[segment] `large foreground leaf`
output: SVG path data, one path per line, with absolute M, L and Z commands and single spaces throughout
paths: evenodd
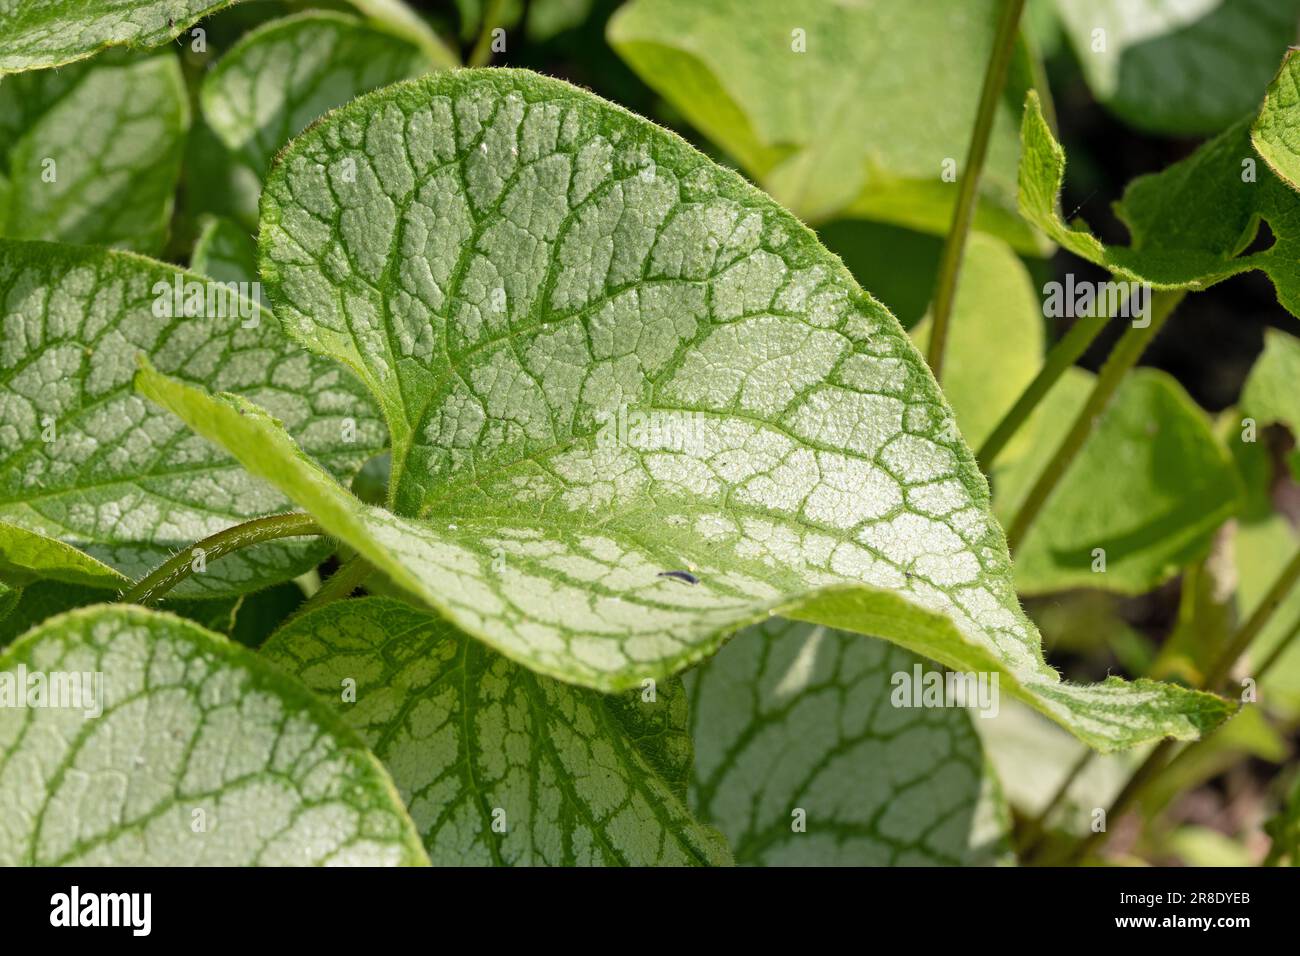
M 929 671 L 916 656 L 880 641 L 817 626 L 774 619 L 742 632 L 710 660 L 686 676 L 695 753 L 692 804 L 701 818 L 718 826 L 730 839 L 738 863 L 780 865 L 984 865 L 1006 857 L 1006 811 L 966 709 L 955 707 L 900 707 L 900 686 L 911 686 L 916 668 Z M 998 702 L 995 692 L 988 713 L 995 716 Z
M 155 46 L 179 35 L 206 14 L 230 5 L 234 0 L 9 0 L 0 7 L 0 74 L 56 66 L 84 58 L 110 46 Z
M 393 580 L 507 656 L 542 673 L 603 689 L 625 689 L 707 657 L 735 630 L 775 612 L 887 638 L 960 670 L 1000 670 L 1004 684 L 1100 747 L 1122 746 L 1165 734 L 1194 735 L 1227 713 L 1218 699 L 1154 684 L 1070 687 L 1043 661 L 1037 634 L 1018 606 L 1002 532 L 987 510 L 987 490 L 932 378 L 893 317 L 862 291 L 802 225 L 738 176 L 713 165 L 677 138 L 580 90 L 524 72 L 489 70 L 438 74 L 359 98 L 295 140 L 269 178 L 263 206 L 262 267 L 281 322 L 307 347 L 336 357 L 360 373 L 386 412 L 393 440 L 390 512 L 362 504 L 302 454 L 271 418 L 238 398 L 220 400 L 146 369 L 139 387 L 292 498 Z
M 1170 376 L 1153 369 L 1140 369 L 1128 376 L 1030 531 L 1016 557 L 1016 586 L 1022 596 L 1083 586 L 1135 595 L 1145 593 L 1172 577 L 1209 549 L 1215 531 L 1241 508 L 1244 491 L 1230 455 L 1215 436 L 1205 415 Z M 995 511 L 1002 520 L 1010 521 L 1060 440 L 1061 423 L 1073 420 L 1091 391 L 1093 375 L 1073 368 L 1054 387 L 1030 421 L 1025 455 L 1005 461 L 995 474 Z
M 350 730 L 307 690 L 236 645 L 172 615 L 130 607 L 101 605 L 53 618 L 26 634 L 0 656 L 0 692 L 12 695 L 0 712 L 0 865 L 201 865 L 416 864 L 426 861 L 416 833 L 386 773 Z M 84 691 L 55 698 L 56 679 Z M 48 690 L 40 699 L 33 696 L 38 685 Z
M 144 58 L 110 56 L 64 69 L 6 78 L 0 89 L 0 135 L 10 187 L 7 203 L 0 205 L 0 236 L 118 246 L 153 255 L 163 250 L 190 117 L 188 98 L 177 57 L 167 50 Z
M 348 478 L 383 444 L 383 427 L 353 378 L 338 367 L 304 353 L 283 336 L 270 314 L 254 306 L 245 320 L 230 299 L 223 315 L 204 306 L 200 315 L 158 316 L 153 309 L 161 298 L 170 303 L 177 282 L 203 283 L 203 277 L 132 255 L 78 247 L 0 240 L 0 521 L 62 541 L 135 579 L 180 548 L 249 518 L 286 509 L 286 501 L 134 393 L 131 384 L 137 354 L 148 354 L 153 362 L 184 379 L 245 394 L 272 409 L 327 467 Z M 185 582 L 182 593 L 214 595 L 245 590 L 299 574 L 322 557 L 322 545 L 299 540 L 260 546 L 214 562 Z
M 791 4 L 782 0 L 727 0 L 705 4 L 692 0 L 638 0 L 623 7 L 609 23 L 609 41 L 642 78 L 663 95 L 699 129 L 728 152 L 782 204 L 807 220 L 820 220 L 842 212 L 941 233 L 948 228 L 957 185 L 943 178 L 945 160 L 964 164 L 982 80 L 993 43 L 1000 4 L 994 0 L 931 0 L 925 4 L 872 0 L 844 3 Z M 1032 74 L 1027 53 L 1020 47 L 993 131 L 975 224 L 1033 252 L 1036 239 L 1014 213 L 1015 119 Z M 935 23 L 943 23 L 942 53 L 935 48 Z
M 386 765 L 406 801 L 434 864 L 594 864 L 671 865 L 729 862 L 729 854 L 718 835 L 694 821 L 683 805 L 691 761 L 684 694 L 679 681 L 664 682 L 651 696 L 640 690 L 611 697 L 575 688 L 520 668 L 426 612 L 387 598 L 368 598 L 329 605 L 292 622 L 264 646 L 262 654 L 331 701 Z
M 1214 134 L 1259 106 L 1260 92 L 1272 76 L 1272 66 L 1294 40 L 1300 0 L 1056 0 L 1061 18 L 1094 97 L 1127 122 L 1147 131 L 1181 135 Z

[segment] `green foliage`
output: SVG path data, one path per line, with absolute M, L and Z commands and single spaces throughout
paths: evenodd
M 1260 90 L 1267 84 L 1274 64 L 1294 39 L 1300 0 L 1223 0 L 1209 4 L 1195 0 L 1055 0 L 1067 35 L 1094 96 L 1124 120 L 1140 128 L 1169 135 L 1215 134 L 1260 105 Z
M 941 178 L 942 162 L 964 163 L 983 72 L 993 41 L 999 4 L 993 0 L 934 0 L 926 5 L 870 0 L 849 4 L 792 5 L 781 0 L 732 0 L 708 4 L 687 0 L 637 0 L 623 7 L 609 25 L 609 41 L 630 66 L 787 208 L 811 222 L 843 213 L 941 233 L 948 227 L 957 186 Z M 1037 248 L 1037 239 L 1014 214 L 1015 118 L 1034 71 L 1028 53 L 1020 47 L 995 127 L 976 225 L 1030 251 Z M 943 56 L 932 55 L 935 22 L 946 23 Z M 908 69 L 916 60 L 928 63 L 925 70 Z
M 0 240 L 0 293 L 6 332 L 0 347 L 0 399 L 6 410 L 5 427 L 0 430 L 0 522 L 70 544 L 130 578 L 138 577 L 178 549 L 229 526 L 284 509 L 286 502 L 132 391 L 135 356 L 145 353 L 161 368 L 181 379 L 243 394 L 264 404 L 326 465 L 348 478 L 384 443 L 383 428 L 351 375 L 292 346 L 258 304 L 229 295 L 223 308 L 209 312 L 205 297 L 213 287 L 195 274 L 128 254 L 71 246 Z M 217 596 L 254 589 L 301 573 L 322 559 L 324 550 L 312 541 L 268 543 L 214 563 L 209 572 L 190 577 L 181 589 L 190 596 Z M 16 560 L 53 562 L 46 552 L 31 558 L 31 544 L 5 544 L 0 553 L 23 552 Z M 183 315 L 187 282 L 204 301 L 196 316 Z M 82 569 L 57 577 L 90 584 L 107 569 Z M 183 291 L 178 305 L 173 294 L 179 282 Z
M 545 674 L 611 691 L 672 673 L 714 652 L 729 634 L 773 612 L 886 638 L 958 669 L 999 671 L 1016 693 L 1099 748 L 1124 747 L 1159 735 L 1194 736 L 1230 711 L 1213 697 L 1111 681 L 1097 689 L 1066 684 L 1043 662 L 1036 633 L 1015 602 L 1003 537 L 986 509 L 986 491 L 933 383 L 893 318 L 866 296 L 798 223 L 760 193 L 651 125 L 563 84 L 495 69 L 437 75 L 356 100 L 297 139 L 271 173 L 263 203 L 262 266 L 279 318 L 291 336 L 357 370 L 384 410 L 392 439 L 391 512 L 363 505 L 309 460 L 267 414 L 244 400 L 216 399 L 145 368 L 139 388 L 287 495 L 404 589 L 507 656 Z M 662 417 L 667 427 L 625 429 L 619 423 L 628 408 Z M 413 248 L 397 238 L 413 227 L 424 243 Z M 430 141 L 409 136 L 411 129 L 441 131 Z M 686 568 L 690 585 L 664 574 Z M 457 310 L 444 318 L 448 289 Z
M 116 246 L 155 255 L 164 248 L 190 115 L 188 98 L 176 56 L 167 51 L 138 58 L 103 57 L 62 70 L 20 75 L 0 82 L 0 126 L 7 149 L 1 166 L 9 181 L 7 201 L 0 205 L 0 236 Z
M 23 673 L 53 671 L 82 678 L 71 705 L 8 705 L 0 709 L 0 805 L 6 809 L 0 829 L 0 862 L 7 864 L 263 865 L 318 863 L 365 865 L 421 864 L 426 861 L 416 833 L 387 775 L 354 735 L 311 693 L 250 653 L 179 617 L 130 607 L 98 606 L 49 619 L 0 654 L 0 674 L 15 679 Z M 76 741 L 76 747 L 50 747 L 48 740 Z M 76 825 L 47 825 L 60 818 Z
M 1129 376 L 1017 554 L 1015 583 L 1023 595 L 1090 586 L 1134 595 L 1148 592 L 1205 553 L 1216 530 L 1239 511 L 1243 489 L 1228 452 L 1215 437 L 1206 418 L 1174 380 L 1159 371 L 1141 369 Z M 995 473 L 995 511 L 1005 522 L 1014 514 L 1053 447 L 1059 421 L 1072 419 L 1085 400 L 1093 378 L 1081 370 L 1071 370 L 1043 402 L 1026 432 L 1031 450 Z M 1122 468 L 1122 480 L 1113 477 Z
M 114 46 L 146 47 L 159 45 L 178 36 L 203 16 L 230 5 L 234 0 L 17 0 L 0 7 L 0 74 L 60 65 L 88 57 L 102 49 Z
M 909 683 L 924 666 L 918 657 L 880 642 L 824 627 L 773 619 L 742 632 L 708 663 L 688 674 L 691 726 L 696 751 L 690 801 L 702 819 L 716 824 L 728 836 L 739 863 L 775 865 L 987 865 L 1005 857 L 1006 811 L 967 714 L 959 710 L 891 707 L 900 674 Z M 806 831 L 794 827 L 801 813 L 806 817 Z M 762 780 L 760 799 L 755 799 L 755 780 Z
M 517 666 L 429 614 L 387 598 L 367 598 L 327 606 L 297 619 L 274 636 L 263 655 L 325 697 L 339 701 L 339 688 L 354 681 L 356 704 L 339 703 L 339 714 L 365 739 L 392 774 L 435 864 L 558 865 L 693 865 L 729 863 L 729 853 L 716 835 L 692 820 L 683 802 L 692 749 L 686 726 L 686 699 L 677 680 L 612 697 L 570 687 Z
M 461 0 L 429 15 L 393 0 L 14 2 L 0 15 L 0 864 L 947 865 L 1097 861 L 1110 829 L 1125 833 L 1128 860 L 1214 865 L 1295 862 L 1296 801 L 1288 745 L 1300 718 L 1300 588 L 1282 588 L 1296 569 L 1300 344 L 1251 271 L 1266 273 L 1282 308 L 1300 316 L 1300 59 L 1286 52 L 1300 0 L 1036 0 L 1021 31 L 1004 0 L 793 4 L 772 0 Z M 1160 309 L 1106 323 L 1051 283 L 1101 280 L 1098 267 Z M 941 385 L 925 366 L 933 300 L 950 304 Z M 91 697 L 29 705 L 30 692 L 85 673 Z M 1240 357 L 1253 323 L 1269 325 L 1261 355 Z M 1167 307 L 1217 285 L 1185 320 Z M 1098 228 L 1062 216 L 1063 192 Z M 671 132 L 699 136 L 734 172 Z M 1241 330 L 1192 324 L 1228 311 Z

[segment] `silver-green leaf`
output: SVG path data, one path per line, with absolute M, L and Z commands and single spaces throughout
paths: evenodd
M 138 353 L 187 381 L 240 392 L 272 409 L 331 470 L 349 479 L 384 443 L 384 428 L 357 382 L 342 369 L 302 351 L 283 336 L 269 312 L 201 276 L 127 253 L 43 243 L 0 241 L 0 522 L 61 541 L 128 577 L 136 579 L 179 549 L 245 520 L 287 509 L 285 499 L 252 479 L 234 462 L 135 394 L 131 384 Z M 183 583 L 180 594 L 211 596 L 244 591 L 298 575 L 324 556 L 323 545 L 300 538 L 262 545 L 210 563 Z
M 53 618 L 33 629 L 0 654 L 0 865 L 416 865 L 427 862 L 416 833 L 389 778 L 357 737 L 305 688 L 240 647 L 182 618 L 134 607 L 100 605 Z
M 716 833 L 694 821 L 685 807 L 685 786 L 691 760 L 684 691 L 675 680 L 611 697 L 572 687 L 518 667 L 429 613 L 391 599 L 368 598 L 331 604 L 296 619 L 272 637 L 261 654 L 329 700 L 391 771 L 435 865 L 698 865 L 730 862 L 726 846 Z
M 730 634 L 772 612 L 882 637 L 960 670 L 1001 672 L 1003 685 L 1098 747 L 1120 747 L 1165 735 L 1194 736 L 1232 710 L 1217 698 L 1153 683 L 1069 686 L 1044 662 L 1037 633 L 1018 606 L 1003 534 L 988 510 L 988 490 L 930 373 L 892 316 L 862 291 L 805 227 L 756 189 L 656 126 L 566 84 L 518 70 L 438 73 L 356 99 L 294 140 L 270 175 L 263 201 L 262 273 L 284 328 L 309 348 L 334 357 L 360 374 L 383 408 L 392 436 L 391 511 L 365 506 L 300 453 L 270 418 L 246 401 L 219 400 L 146 368 L 138 387 L 288 495 L 404 589 L 513 660 L 562 679 L 613 691 L 672 673 L 713 653 Z

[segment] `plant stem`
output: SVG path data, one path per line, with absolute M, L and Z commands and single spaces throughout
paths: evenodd
M 1143 327 L 1129 326 L 1105 362 L 1090 394 L 1061 443 L 1023 502 L 1012 521 L 1007 533 L 1008 545 L 1014 554 L 1035 520 L 1091 433 L 1095 424 L 1107 407 L 1125 376 L 1135 365 L 1147 346 L 1163 326 L 1176 305 L 1186 293 L 1182 290 L 1160 292 L 1153 295 L 1148 323 Z
M 1026 860 L 1034 855 L 1043 841 L 1046 823 L 1078 777 L 1091 761 L 1095 752 L 1089 748 L 1085 748 L 1041 810 L 1028 824 L 1022 842 L 1021 859 Z
M 281 624 L 281 628 L 298 618 L 329 603 L 349 597 L 364 581 L 374 568 L 357 554 L 346 561 L 328 578 L 314 594 L 288 616 Z
M 997 109 L 1005 84 L 1025 0 L 1004 0 L 992 51 L 984 78 L 975 124 L 959 184 L 957 199 L 941 258 L 934 298 L 933 318 L 927 350 L 927 361 L 936 380 L 940 379 L 949 325 L 966 241 L 974 215 L 980 181 Z
M 1206 688 L 1212 689 L 1224 679 L 1237 659 L 1241 656 L 1266 625 L 1300 578 L 1300 550 L 1297 550 L 1248 619 L 1240 628 L 1208 671 L 1203 683 Z
M 479 35 L 466 63 L 467 67 L 479 67 L 486 66 L 492 59 L 491 42 L 492 31 L 498 24 L 498 20 L 504 0 L 490 0 L 485 12 L 481 23 Z
M 1264 628 L 1300 578 L 1300 550 L 1290 560 L 1246 622 L 1239 628 L 1200 683 L 1200 688 L 1213 690 L 1226 676 L 1235 662 Z M 1122 815 L 1163 767 L 1165 758 L 1175 745 L 1172 739 L 1164 739 L 1146 758 L 1113 801 L 1105 816 L 1108 822 Z M 1106 831 L 1092 833 L 1075 847 L 1068 862 L 1077 864 L 1105 840 Z M 1297 626 L 1270 656 L 1256 674 L 1256 681 L 1275 662 L 1280 652 L 1300 629 L 1300 621 Z
M 1069 367 L 1073 365 L 1107 324 L 1109 316 L 1096 314 L 1080 318 L 1050 350 L 1040 371 L 980 447 L 976 458 L 985 475 L 991 474 L 993 464 L 1012 436 L 1022 427 L 1036 407 Z
M 125 603 L 145 605 L 153 604 L 193 572 L 195 551 L 201 551 L 204 562 L 217 559 L 229 553 L 266 541 L 287 537 L 320 535 L 324 533 L 311 516 L 299 513 L 289 513 L 258 518 L 221 531 L 174 555 L 123 593 L 120 600 Z
M 1300 617 L 1295 622 L 1287 634 L 1255 669 L 1255 678 L 1258 683 L 1263 677 L 1277 662 L 1285 651 L 1300 634 Z

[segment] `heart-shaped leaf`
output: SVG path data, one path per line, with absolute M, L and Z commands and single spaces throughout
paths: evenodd
M 297 619 L 273 636 L 261 654 L 335 704 L 340 716 L 362 736 L 393 775 L 435 864 L 568 864 L 675 865 L 730 862 L 730 855 L 719 835 L 695 822 L 685 808 L 685 789 L 692 759 L 684 691 L 677 680 L 610 697 L 536 675 L 512 663 L 428 613 L 383 597 L 333 603 Z
M 271 418 L 243 399 L 219 400 L 145 368 L 138 386 L 292 498 L 398 584 L 507 656 L 545 674 L 611 691 L 671 673 L 713 653 L 732 632 L 776 613 L 884 637 L 959 670 L 1001 672 L 1004 685 L 1100 748 L 1122 746 L 1165 735 L 1193 736 L 1230 712 L 1225 701 L 1161 684 L 1069 686 L 1043 661 L 1037 633 L 1018 607 L 1002 532 L 988 510 L 987 489 L 931 376 L 893 317 L 860 289 L 806 228 L 756 189 L 655 126 L 563 83 L 512 70 L 435 74 L 359 98 L 294 140 L 269 177 L 263 203 L 262 270 L 289 334 L 357 370 L 384 408 L 393 438 L 390 512 L 365 506 L 304 456 Z
M 303 352 L 283 336 L 272 317 L 257 304 L 195 274 L 129 254 L 42 243 L 0 240 L 0 521 L 77 547 L 121 574 L 136 579 L 180 548 L 244 520 L 286 509 L 286 501 L 133 392 L 132 378 L 138 353 L 185 380 L 238 391 L 272 408 L 329 468 L 348 478 L 384 444 L 384 429 L 358 383 L 340 367 Z M 289 540 L 266 544 L 216 561 L 188 579 L 177 594 L 214 596 L 248 590 L 300 574 L 324 555 L 318 542 Z M 63 580 L 82 580 L 55 573 L 45 546 L 45 571 Z M 0 533 L 0 556 L 13 549 L 10 536 Z M 104 587 L 121 587 L 119 579 L 82 582 Z
M 100 605 L 50 619 L 26 634 L 0 655 L 0 865 L 387 865 L 427 863 L 417 834 L 387 775 L 352 732 L 307 690 L 244 649 L 176 616 L 133 607 Z

